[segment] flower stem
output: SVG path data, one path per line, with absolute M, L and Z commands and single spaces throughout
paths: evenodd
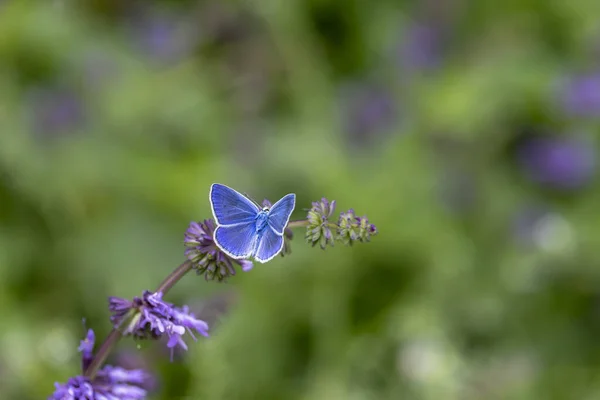
M 188 260 L 175 269 L 170 275 L 168 275 L 158 287 L 155 292 L 162 292 L 164 296 L 180 279 L 192 269 L 192 262 Z
M 88 367 L 84 372 L 84 376 L 94 379 L 95 376 L 100 368 L 103 364 L 110 353 L 121 337 L 121 332 L 117 328 L 113 328 L 106 338 L 102 344 Z
M 119 327 L 114 327 L 105 339 L 88 367 L 84 372 L 85 376 L 93 380 L 102 365 L 103 365 L 107 358 L 122 336 Z M 191 261 L 186 261 L 175 269 L 172 273 L 168 275 L 158 287 L 155 291 L 165 294 L 186 274 L 192 269 L 192 265 Z M 124 322 L 130 318 L 124 318 Z
M 296 221 L 290 221 L 287 226 L 287 228 L 293 229 L 295 228 L 306 227 L 308 224 L 308 220 L 298 220 Z

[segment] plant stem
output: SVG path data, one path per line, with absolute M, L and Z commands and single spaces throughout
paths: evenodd
M 84 375 L 94 380 L 94 378 L 102 365 L 103 365 L 107 358 L 122 336 L 118 327 L 114 327 L 105 339 L 87 369 L 84 371 Z M 192 265 L 191 261 L 186 261 L 175 269 L 172 273 L 168 275 L 158 287 L 155 292 L 162 292 L 164 296 L 180 279 L 192 269 Z M 127 320 L 129 318 L 125 318 L 123 321 Z
M 192 269 L 192 262 L 188 260 L 175 269 L 170 275 L 166 277 L 163 281 L 158 287 L 155 292 L 162 292 L 164 296 L 180 279 Z
M 95 376 L 100 368 L 103 364 L 110 353 L 121 337 L 121 333 L 117 328 L 113 328 L 104 341 L 86 370 L 85 370 L 83 374 L 93 380 Z
M 308 224 L 308 220 L 297 220 L 295 221 L 290 221 L 287 226 L 287 228 L 293 229 L 295 228 L 306 227 Z

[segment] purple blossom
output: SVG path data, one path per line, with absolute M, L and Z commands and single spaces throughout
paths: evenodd
M 351 209 L 340 215 L 338 223 L 338 240 L 340 240 L 347 245 L 351 245 L 356 241 L 369 242 L 371 237 L 372 236 L 377 234 L 377 230 L 375 225 L 371 224 L 366 216 L 361 217 L 357 217 L 353 209 Z
M 350 143 L 360 146 L 366 144 L 371 143 L 383 132 L 393 126 L 396 121 L 396 108 L 395 101 L 390 92 L 382 87 L 376 85 L 366 84 L 352 84 L 342 90 L 342 110 L 341 114 L 343 127 L 343 130 L 348 136 Z
M 145 290 L 142 297 L 136 297 L 131 301 L 117 297 L 109 297 L 109 309 L 112 313 L 110 318 L 115 328 L 119 327 L 124 335 L 130 335 L 142 339 L 148 338 L 157 339 L 165 335 L 168 337 L 167 347 L 171 350 L 171 360 L 173 355 L 174 348 L 178 346 L 187 351 L 187 346 L 182 337 L 187 332 L 196 341 L 193 330 L 206 337 L 208 336 L 208 327 L 207 323 L 194 317 L 187 306 L 179 308 L 170 303 L 163 301 L 161 292 L 153 293 Z
M 535 137 L 524 142 L 518 150 L 518 161 L 526 176 L 533 181 L 553 188 L 566 190 L 579 188 L 588 183 L 594 175 L 596 162 L 596 154 L 592 145 L 578 138 L 568 137 Z
M 416 70 L 428 70 L 439 66 L 442 56 L 442 38 L 439 29 L 425 24 L 414 24 L 406 30 L 404 39 L 400 47 L 398 56 L 401 65 L 405 68 L 411 71 Z
M 52 400 L 137 400 L 145 399 L 147 395 L 147 391 L 138 386 L 146 380 L 148 375 L 143 370 L 126 370 L 118 367 L 114 367 L 107 365 L 101 370 L 93 381 L 86 377 L 82 376 L 78 376 L 71 378 L 64 384 L 55 383 L 55 392 L 47 399 Z
M 95 334 L 93 330 L 89 329 L 85 338 L 80 341 L 80 345 L 78 349 L 82 354 L 82 370 L 85 371 L 93 359 L 93 350 L 95 342 Z
M 372 236 L 378 234 L 375 225 L 371 224 L 366 216 L 360 217 L 356 216 L 353 209 L 341 214 L 335 223 L 332 219 L 335 210 L 336 204 L 335 200 L 330 201 L 323 197 L 320 202 L 312 202 L 312 208 L 308 211 L 307 221 L 306 240 L 315 247 L 318 243 L 323 250 L 329 245 L 333 246 L 336 239 L 347 245 L 352 245 L 355 241 L 368 242 Z M 337 235 L 334 237 L 334 229 Z
M 236 275 L 235 265 L 240 265 L 243 271 L 250 271 L 253 267 L 252 261 L 241 259 L 237 260 L 230 257 L 220 250 L 214 242 L 213 237 L 216 226 L 214 220 L 209 219 L 202 222 L 191 222 L 185 234 L 184 243 L 186 247 L 185 254 L 186 258 L 191 261 L 198 274 L 204 274 L 206 280 L 215 280 L 222 281 L 231 276 Z
M 82 99 L 72 91 L 67 89 L 37 89 L 30 92 L 28 99 L 28 112 L 32 114 L 30 118 L 33 122 L 32 130 L 37 134 L 42 135 L 52 135 L 63 134 L 78 129 L 83 125 L 84 119 L 84 110 Z
M 140 369 L 128 370 L 123 368 L 105 365 L 97 374 L 93 380 L 87 377 L 81 375 L 71 378 L 64 384 L 55 383 L 55 392 L 47 399 L 54 400 L 137 400 L 145 399 L 147 395 L 147 391 L 139 386 L 146 384 L 151 375 Z M 89 329 L 85 339 L 80 342 L 79 350 L 82 354 L 82 364 L 85 369 L 93 357 L 92 354 L 95 342 L 95 335 L 92 329 Z
M 140 17 L 138 15 L 133 23 L 134 27 L 134 39 L 138 44 L 142 51 L 150 57 L 160 62 L 177 62 L 189 56 L 199 41 L 199 31 L 184 16 L 163 12 L 154 12 Z
M 595 74 L 590 74 L 571 77 L 566 80 L 563 86 L 560 94 L 564 110 L 569 114 L 581 117 L 600 116 L 600 73 Z

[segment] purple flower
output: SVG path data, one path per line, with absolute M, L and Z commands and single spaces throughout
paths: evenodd
M 359 146 L 373 142 L 379 134 L 390 128 L 396 121 L 396 108 L 394 99 L 389 91 L 382 87 L 374 85 L 357 84 L 353 84 L 342 90 L 342 110 L 341 114 L 344 133 L 345 132 L 348 136 L 350 143 Z
M 78 349 L 82 354 L 82 370 L 85 371 L 93 359 L 93 350 L 95 342 L 95 334 L 93 330 L 89 329 L 87 334 L 84 340 L 80 341 L 80 345 Z
M 600 73 L 598 74 L 592 74 L 576 76 L 567 79 L 560 94 L 562 99 L 562 103 L 565 111 L 574 116 L 586 117 L 587 116 L 600 116 Z
M 439 66 L 442 56 L 442 39 L 439 29 L 428 25 L 420 24 L 414 24 L 406 30 L 405 37 L 399 50 L 399 59 L 401 65 L 408 70 L 428 70 Z
M 199 41 L 198 31 L 192 23 L 183 16 L 161 12 L 154 12 L 140 17 L 138 15 L 133 23 L 135 28 L 134 37 L 141 49 L 145 53 L 150 57 L 160 62 L 177 62 L 189 56 Z
M 48 400 L 63 400 L 96 399 L 94 388 L 88 378 L 81 376 L 77 376 L 73 378 L 70 378 L 66 384 L 55 383 L 55 391 L 53 395 L 48 398 Z
M 84 109 L 81 98 L 72 91 L 65 89 L 36 89 L 30 93 L 28 101 L 29 106 L 28 110 L 31 114 L 30 118 L 33 123 L 32 129 L 36 134 L 43 135 L 54 135 L 63 134 L 77 129 L 81 127 L 84 121 Z
M 518 150 L 518 161 L 526 176 L 533 181 L 558 189 L 574 189 L 582 187 L 590 181 L 594 174 L 596 162 L 596 156 L 593 146 L 585 141 L 571 137 L 535 137 L 524 142 Z
M 334 237 L 330 228 L 335 227 L 335 223 L 330 220 L 335 210 L 336 203 L 335 200 L 330 201 L 323 197 L 320 202 L 313 202 L 312 207 L 309 211 L 307 216 L 308 224 L 306 234 L 307 241 L 312 244 L 313 248 L 318 243 L 323 250 L 329 245 L 333 246 L 334 242 Z
M 140 387 L 150 379 L 150 375 L 141 369 L 128 370 L 123 368 L 105 365 L 97 374 L 93 380 L 87 377 L 81 375 L 71 378 L 64 384 L 55 383 L 55 392 L 47 399 L 52 400 L 137 400 L 145 399 L 147 395 L 147 391 Z M 82 353 L 82 365 L 87 366 L 93 357 L 92 353 L 94 346 L 95 336 L 93 330 L 89 329 L 85 339 L 81 341 L 79 349 Z
M 372 236 L 378 234 L 375 225 L 369 223 L 367 216 L 357 217 L 353 209 L 351 209 L 346 212 L 341 214 L 338 223 L 338 239 L 347 245 L 351 245 L 356 241 L 369 242 L 371 237 Z
M 145 399 L 147 395 L 147 391 L 138 386 L 144 382 L 148 375 L 144 371 L 138 370 L 127 370 L 117 367 L 107 366 L 101 370 L 93 381 L 86 377 L 82 376 L 78 376 L 71 378 L 64 384 L 55 383 L 55 393 L 47 399 L 52 400 L 138 400 Z
M 173 355 L 174 348 L 178 346 L 187 351 L 187 346 L 182 337 L 187 332 L 196 341 L 193 330 L 206 337 L 208 336 L 208 327 L 207 323 L 194 317 L 187 306 L 179 308 L 162 300 L 162 292 L 153 293 L 146 290 L 141 297 L 136 297 L 131 301 L 117 297 L 109 297 L 109 309 L 112 313 L 110 318 L 115 328 L 119 327 L 124 335 L 130 335 L 142 339 L 148 338 L 157 339 L 165 335 L 168 337 L 167 347 L 171 350 L 171 360 Z
M 204 274 L 206 280 L 215 280 L 222 281 L 231 276 L 236 275 L 235 265 L 241 266 L 243 271 L 249 271 L 254 267 L 251 261 L 242 259 L 238 260 L 231 258 L 219 249 L 214 242 L 213 237 L 216 225 L 213 219 L 209 219 L 202 222 L 191 222 L 185 234 L 184 243 L 186 248 L 185 253 L 186 258 L 191 261 L 198 274 Z

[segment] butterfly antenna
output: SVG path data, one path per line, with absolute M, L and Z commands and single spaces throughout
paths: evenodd
M 243 195 L 255 204 L 260 209 L 262 209 L 262 206 L 258 204 L 255 200 L 246 193 L 244 191 Z

